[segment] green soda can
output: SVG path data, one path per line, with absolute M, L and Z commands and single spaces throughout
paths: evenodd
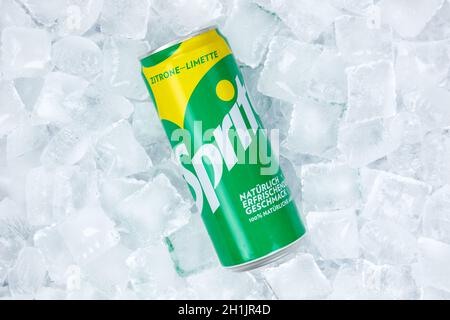
M 256 268 L 271 262 L 291 252 L 305 233 L 305 228 L 287 185 L 260 119 L 254 109 L 241 73 L 227 41 L 215 26 L 200 31 L 155 50 L 141 60 L 143 77 L 174 151 L 174 159 L 181 167 L 182 174 L 188 185 L 222 265 L 236 271 L 244 271 Z M 268 158 L 272 169 L 268 170 Z

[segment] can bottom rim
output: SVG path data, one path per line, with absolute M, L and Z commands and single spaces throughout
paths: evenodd
M 236 272 L 243 272 L 253 270 L 261 267 L 271 263 L 286 256 L 294 251 L 303 239 L 306 234 L 306 232 L 296 240 L 289 244 L 260 258 L 241 264 L 233 266 L 225 267 L 224 268 L 231 271 Z

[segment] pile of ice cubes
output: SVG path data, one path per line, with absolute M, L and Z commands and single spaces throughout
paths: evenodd
M 120 299 L 175 298 L 244 299 L 450 299 L 450 19 L 450 0 L 139 0 L 0 0 L 1 59 L 0 80 L 0 298 L 73 299 Z M 251 273 L 231 273 L 220 268 L 188 190 L 170 156 L 170 148 L 140 75 L 138 57 L 166 42 L 211 24 L 218 24 L 231 43 L 266 128 L 280 130 L 282 164 L 309 231 L 300 251 L 293 257 Z

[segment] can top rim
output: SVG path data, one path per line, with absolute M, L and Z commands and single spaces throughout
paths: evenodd
M 175 39 L 155 49 L 151 50 L 145 54 L 139 57 L 140 61 L 154 54 L 164 50 L 170 47 L 190 39 L 196 36 L 211 30 L 216 29 L 219 27 L 216 25 L 210 25 L 210 26 L 203 28 L 188 34 L 184 36 L 178 37 Z

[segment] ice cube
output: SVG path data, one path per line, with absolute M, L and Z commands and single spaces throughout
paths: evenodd
M 55 65 L 60 71 L 87 78 L 92 77 L 101 71 L 102 65 L 102 53 L 99 47 L 93 41 L 83 37 L 77 36 L 67 36 L 55 42 L 52 47 L 52 58 Z
M 337 8 L 340 9 L 353 13 L 361 15 L 367 14 L 370 10 L 374 3 L 374 1 L 372 0 L 330 0 L 330 3 Z
M 352 124 L 345 124 L 341 125 L 338 136 L 338 148 L 343 154 L 352 167 L 362 167 L 381 158 L 394 151 L 401 145 L 402 133 L 391 119 L 376 119 Z
M 33 241 L 36 248 L 38 248 L 45 258 L 49 276 L 52 282 L 62 285 L 66 283 L 67 272 L 72 264 L 74 264 L 73 258 L 70 253 L 66 245 L 62 236 L 58 231 L 56 225 L 51 225 L 53 226 L 46 227 L 39 230 L 34 234 Z
M 156 143 L 160 144 L 165 137 L 165 132 L 160 122 L 156 108 L 152 102 L 147 101 L 145 102 L 139 102 L 134 105 L 134 112 L 132 118 L 132 123 L 133 131 L 137 139 L 141 145 L 147 148 Z
M 118 243 L 120 238 L 115 228 L 114 222 L 108 218 L 104 211 L 100 207 L 95 205 L 86 207 L 80 210 L 57 226 L 57 230 L 62 236 L 64 241 L 76 262 L 81 265 L 85 265 L 101 255 Z
M 450 275 L 448 272 L 448 267 L 450 264 L 450 245 L 445 243 L 428 238 L 422 238 L 424 237 L 418 239 L 419 251 L 419 264 L 418 266 L 420 283 L 424 286 L 429 286 L 441 290 L 450 291 Z
M 450 130 L 447 129 L 443 130 L 438 130 L 432 131 L 425 135 L 420 156 L 422 162 L 424 167 L 423 177 L 427 183 L 429 183 L 435 187 L 439 187 L 446 184 L 449 184 L 450 180 Z
M 449 126 L 450 126 L 450 111 L 447 104 L 448 99 L 450 99 L 450 92 L 442 88 L 429 88 L 422 91 L 414 102 L 414 111 L 420 118 L 425 130 L 428 131 Z
M 38 291 L 35 296 L 36 301 L 37 300 L 65 300 L 67 295 L 65 291 L 61 289 L 52 287 L 43 287 L 38 290 Z
M 139 58 L 150 50 L 147 42 L 122 38 L 110 37 L 105 40 L 103 47 L 103 81 L 108 88 L 114 93 L 123 95 L 129 98 L 143 100 L 148 97 L 148 93 L 141 75 L 141 68 Z
M 53 169 L 49 169 L 44 167 L 36 167 L 29 171 L 26 178 L 26 201 L 28 221 L 33 225 L 39 226 L 48 225 L 56 221 L 60 221 L 71 213 L 83 203 L 86 196 L 87 182 L 88 176 L 77 167 L 57 167 Z
M 416 232 L 419 226 L 422 212 L 426 198 L 430 191 L 430 187 L 424 183 L 416 180 L 395 175 L 384 172 L 377 177 L 362 215 L 365 219 L 383 218 L 397 223 L 410 232 Z
M 72 121 L 76 122 L 90 129 L 102 129 L 122 119 L 128 119 L 133 112 L 133 104 L 126 98 L 120 95 L 105 91 L 105 90 L 94 86 L 90 86 L 81 91 L 76 91 L 68 95 L 64 100 L 63 105 L 64 109 Z
M 2 49 L 1 59 L 2 63 L 4 78 L 11 79 L 21 77 L 36 77 L 45 74 L 48 70 L 51 57 L 51 37 L 45 30 L 21 27 L 8 27 L 3 30 L 1 35 Z
M 258 90 L 266 95 L 295 103 L 296 97 L 305 95 L 307 91 L 307 87 L 311 77 L 311 70 L 313 65 L 320 55 L 322 51 L 321 46 L 301 42 L 284 36 L 275 36 L 271 42 L 265 63 L 258 82 Z
M 404 93 L 412 92 L 436 85 L 440 85 L 446 78 L 448 73 L 447 70 L 450 66 L 450 57 L 448 47 L 450 42 L 447 39 L 442 41 L 418 42 L 400 41 L 395 44 L 396 50 L 396 63 L 395 68 L 397 87 Z
M 221 30 L 227 38 L 238 60 L 253 68 L 256 67 L 261 63 L 270 41 L 274 34 L 278 31 L 279 25 L 279 20 L 273 15 L 265 11 L 253 3 L 245 1 L 235 1 L 233 8 L 224 25 Z
M 40 158 L 43 165 L 50 167 L 54 167 L 60 165 L 73 165 L 80 161 L 86 153 L 90 145 L 91 141 L 90 132 L 85 129 L 85 128 L 75 124 L 76 125 L 69 125 L 59 130 L 51 139 L 43 151 Z
M 45 280 L 46 272 L 46 268 L 44 258 L 38 249 L 30 247 L 26 247 L 21 250 L 17 259 L 13 267 L 8 274 L 8 285 L 12 296 L 18 298 L 32 298 L 43 285 Z
M 96 144 L 97 162 L 100 168 L 104 170 L 107 174 L 115 176 L 127 176 L 146 171 L 152 166 L 152 162 L 140 144 L 136 140 L 133 134 L 132 129 L 127 121 L 120 121 L 107 128 Z
M 416 37 L 424 29 L 426 25 L 438 11 L 442 6 L 445 0 L 381 0 L 378 4 L 381 10 L 381 15 L 383 22 L 390 24 L 401 37 L 408 38 Z
M 450 5 L 449 1 L 445 1 L 441 8 L 427 24 L 425 28 L 417 38 L 417 39 L 421 41 L 425 41 L 442 40 L 450 38 Z
M 104 0 L 104 4 L 100 19 L 100 27 L 103 32 L 110 35 L 122 36 L 133 39 L 143 39 L 146 34 L 149 15 L 150 1 L 148 0 Z
M 302 0 L 292 1 L 288 4 L 280 0 L 273 0 L 271 3 L 271 8 L 291 30 L 301 41 L 311 42 L 317 39 L 324 30 L 330 25 L 331 25 L 335 18 L 341 15 L 341 12 L 332 6 L 326 1 Z
M 359 246 L 358 233 L 357 218 L 355 210 L 346 210 L 326 212 L 310 212 L 307 217 L 307 222 L 310 238 L 315 247 L 317 248 L 324 259 L 354 259 L 359 257 Z
M 310 99 L 302 98 L 294 105 L 289 132 L 286 142 L 286 147 L 294 152 L 307 154 L 329 158 L 334 156 L 336 150 L 339 122 L 342 112 L 342 107 L 338 105 L 334 105 L 322 103 L 318 103 Z
M 31 17 L 27 14 L 23 7 L 20 6 L 20 4 L 14 1 L 1 1 L 0 6 L 0 31 L 8 27 L 14 26 L 19 27 L 31 27 L 33 24 Z
M 10 133 L 8 134 L 7 139 L 6 152 L 8 161 L 14 161 L 15 158 L 22 156 L 27 153 L 32 151 L 41 149 L 47 143 L 49 138 L 49 134 L 48 129 L 46 125 L 34 125 L 26 123 L 20 125 Z
M 128 269 L 126 264 L 126 260 L 132 252 L 129 249 L 120 244 L 115 246 L 93 260 L 83 267 L 83 272 L 86 276 L 89 282 L 95 287 L 108 296 L 112 296 L 116 293 L 124 291 L 128 282 Z
M 172 41 L 178 36 L 175 33 L 165 22 L 163 17 L 162 17 L 154 10 L 152 4 L 149 13 L 149 22 L 146 36 L 145 40 L 149 43 L 150 47 L 154 49 L 158 48 Z
M 190 222 L 179 229 L 173 232 L 164 239 L 168 247 L 171 257 L 174 262 L 177 271 L 181 276 L 185 276 L 196 273 L 213 266 L 217 264 L 217 259 L 209 238 L 202 221 L 198 214 L 191 217 Z
M 21 0 L 22 3 L 28 11 L 31 17 L 35 19 L 38 23 L 50 27 L 56 24 L 61 12 L 63 12 L 67 3 L 67 0 L 50 0 L 43 3 L 38 0 Z
M 120 202 L 122 201 L 132 194 L 144 187 L 145 181 L 128 178 L 105 178 L 102 182 L 100 189 L 100 200 L 103 208 L 109 213 L 115 212 Z
M 450 300 L 450 291 L 448 291 L 436 289 L 432 287 L 426 287 L 422 289 L 422 293 L 420 299 L 423 300 Z
M 32 111 L 40 93 L 44 83 L 44 78 L 17 78 L 14 82 L 15 87 L 23 103 L 28 111 Z
M 413 299 L 417 298 L 418 294 L 415 282 L 412 276 L 410 267 L 406 266 L 392 266 L 386 265 L 378 266 L 364 260 L 359 260 L 348 265 L 342 265 L 334 280 L 333 285 L 334 293 L 329 297 L 332 299 L 348 299 L 357 300 L 378 299 L 382 300 L 389 299 Z
M 386 26 L 381 26 L 373 25 L 369 17 L 343 16 L 335 20 L 336 43 L 339 50 L 349 64 L 356 65 L 382 59 L 391 60 L 393 56 L 392 43 L 392 32 L 390 28 Z
M 195 299 L 233 300 L 236 299 L 240 300 L 247 299 L 265 299 L 265 286 L 249 273 L 236 273 L 220 268 L 214 268 L 192 276 L 187 279 L 191 289 L 193 290 Z
M 325 49 L 315 62 L 311 70 L 310 81 L 308 87 L 308 92 L 312 97 L 325 102 L 341 104 L 347 102 L 347 79 L 345 71 L 346 64 L 341 54 L 333 49 Z
M 61 10 L 59 13 L 57 29 L 59 35 L 64 36 L 71 34 L 74 35 L 82 35 L 92 28 L 97 21 L 104 4 L 104 0 L 66 0 L 65 10 Z
M 79 77 L 60 72 L 52 72 L 46 77 L 40 94 L 33 111 L 41 118 L 50 122 L 54 122 L 58 125 L 66 124 L 70 122 L 70 118 L 63 106 L 64 99 L 70 94 L 77 91 L 84 90 L 88 85 L 87 81 Z
M 185 35 L 213 24 L 222 16 L 222 3 L 218 0 L 212 0 L 208 1 L 198 0 L 177 0 L 173 1 L 157 0 L 152 0 L 152 8 L 162 17 L 164 24 L 168 26 L 179 35 Z
M 148 244 L 162 237 L 164 231 L 174 227 L 171 223 L 175 223 L 175 225 L 180 225 L 176 218 L 186 221 L 189 213 L 188 205 L 184 201 L 165 175 L 159 174 L 145 185 L 144 187 L 127 197 L 118 205 L 117 212 L 117 219 L 121 224 L 132 236 L 136 243 L 143 244 Z
M 389 171 L 395 173 L 399 175 L 416 179 L 420 179 L 423 168 L 422 163 L 420 159 L 421 145 L 419 142 L 414 144 L 402 144 L 398 149 L 391 153 L 387 157 L 387 163 L 389 167 Z
M 346 121 L 350 122 L 370 120 L 376 118 L 387 118 L 395 115 L 397 107 L 396 103 L 395 80 L 395 76 L 392 63 L 388 61 L 380 61 L 372 63 L 358 66 L 347 69 L 348 77 L 348 108 L 346 114 Z
M 424 209 L 422 225 L 424 236 L 448 243 L 450 244 L 450 185 L 447 185 L 435 191 L 426 201 Z
M 300 254 L 295 258 L 277 267 L 269 268 L 263 271 L 264 276 L 271 288 L 279 299 L 318 299 L 327 297 L 331 292 L 332 289 L 329 281 L 324 275 L 317 265 L 312 255 L 308 254 Z
M 417 250 L 417 245 L 415 237 L 401 226 L 386 219 L 378 219 L 366 222 L 360 230 L 360 239 L 365 257 L 379 264 L 408 264 L 413 262 L 416 256 Z
M 3 101 L 0 105 L 0 137 L 8 133 L 20 124 L 24 116 L 24 106 L 21 99 L 16 90 L 12 81 L 0 80 L 0 101 Z M 8 101 L 8 103 L 4 102 Z
M 126 263 L 128 267 L 131 286 L 140 298 L 147 299 L 163 299 L 176 298 L 180 293 L 180 289 L 185 288 L 185 281 L 179 277 L 175 270 L 174 266 L 166 247 L 159 242 L 155 244 L 144 248 L 138 249 L 127 258 Z
M 302 166 L 301 170 L 302 184 L 302 190 L 303 208 L 305 212 L 314 211 L 326 211 L 350 208 L 358 205 L 360 200 L 359 181 L 359 175 L 358 170 L 351 168 L 344 164 L 322 164 L 311 164 Z

